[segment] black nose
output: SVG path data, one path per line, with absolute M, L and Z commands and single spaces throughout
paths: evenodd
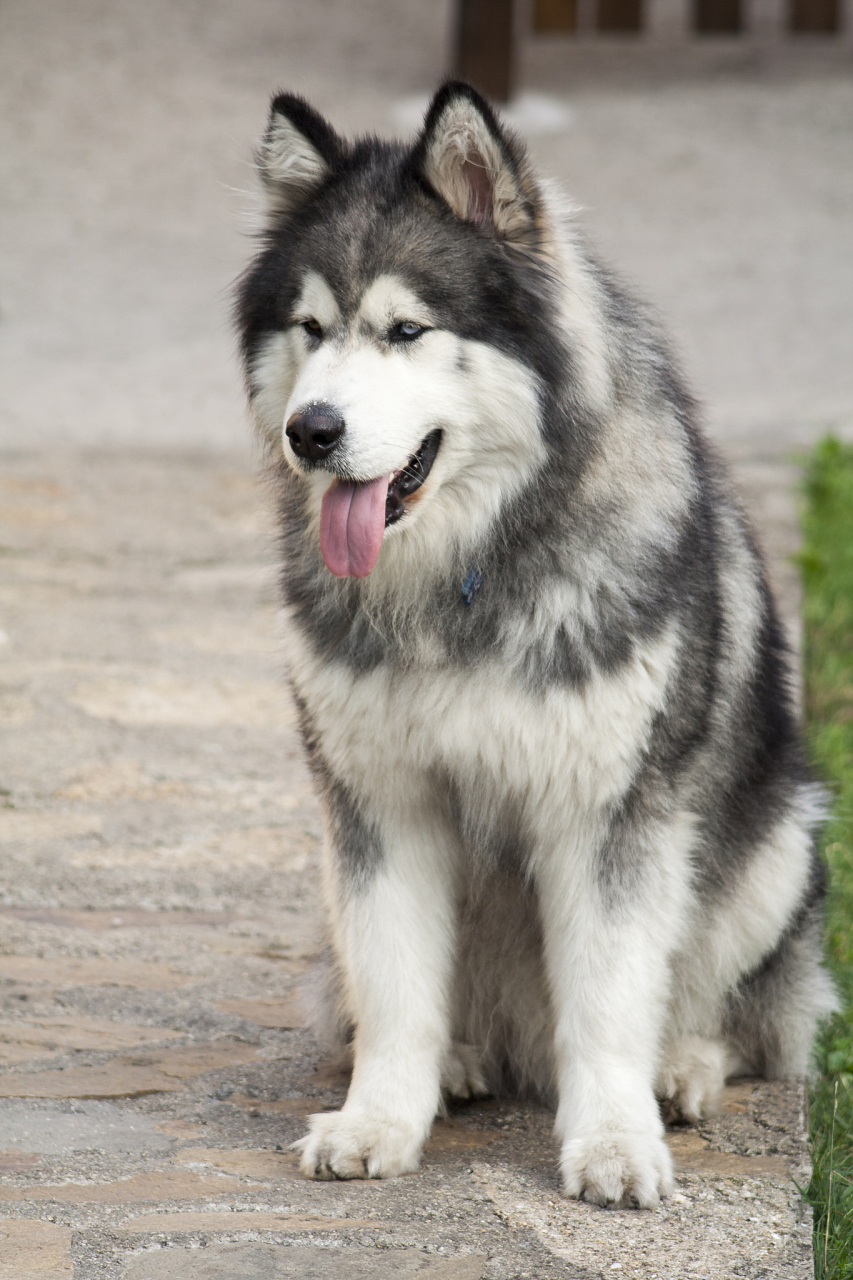
M 315 405 L 303 412 L 296 412 L 289 419 L 286 426 L 286 435 L 295 454 L 299 457 L 316 463 L 327 457 L 337 446 L 344 431 L 345 424 L 340 415 L 329 405 Z

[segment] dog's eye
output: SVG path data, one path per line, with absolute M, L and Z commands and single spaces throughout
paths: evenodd
M 404 321 L 396 324 L 392 329 L 389 336 L 391 341 L 405 342 L 414 340 L 421 336 L 426 330 L 426 327 L 412 321 Z
M 312 337 L 316 339 L 322 338 L 323 334 L 323 330 L 321 324 L 315 319 L 311 318 L 301 322 L 301 327 Z

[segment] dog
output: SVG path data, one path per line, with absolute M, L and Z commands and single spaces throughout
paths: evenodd
M 516 1089 L 554 1101 L 564 1192 L 601 1205 L 653 1207 L 674 1185 L 663 1120 L 692 1122 L 715 1111 L 727 1076 L 746 1073 L 775 1077 L 806 1072 L 817 1020 L 835 1007 L 832 985 L 821 965 L 824 873 L 814 845 L 823 799 L 807 773 L 792 702 L 790 659 L 753 537 L 656 326 L 586 248 L 558 194 L 534 174 L 524 147 L 470 85 L 448 82 L 434 97 L 416 142 L 345 141 L 301 97 L 277 95 L 257 157 L 266 213 L 260 251 L 238 285 L 237 316 L 250 404 L 274 480 L 281 535 L 289 675 L 326 827 L 324 878 L 332 953 L 326 997 L 334 1024 L 352 1037 L 353 1077 L 343 1110 L 314 1116 L 299 1146 L 304 1174 L 317 1178 L 389 1177 L 414 1171 L 443 1096 Z

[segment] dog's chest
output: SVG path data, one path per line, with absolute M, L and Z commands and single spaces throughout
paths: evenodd
M 397 796 L 421 794 L 428 779 L 445 778 L 460 795 L 521 801 L 526 809 L 574 806 L 588 811 L 613 802 L 627 790 L 648 740 L 654 717 L 663 704 L 676 642 L 671 634 L 638 648 L 617 673 L 594 673 L 582 688 L 530 689 L 498 659 L 468 667 L 444 665 L 405 669 L 383 664 L 366 673 L 356 673 L 344 663 L 323 661 L 304 638 L 295 635 L 290 647 L 292 680 L 307 713 L 312 739 L 327 769 L 360 796 L 373 796 L 385 806 Z

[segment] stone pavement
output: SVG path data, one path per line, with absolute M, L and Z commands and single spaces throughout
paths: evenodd
M 728 1089 L 719 1121 L 669 1134 L 679 1170 L 678 1191 L 655 1213 L 609 1212 L 560 1198 L 548 1111 L 508 1100 L 459 1106 L 437 1124 L 419 1175 L 380 1183 L 311 1183 L 300 1178 L 289 1144 L 303 1132 L 306 1114 L 341 1104 L 347 1078 L 320 1053 L 305 1026 L 298 992 L 318 938 L 318 818 L 280 679 L 271 530 L 245 455 L 55 452 L 7 454 L 0 477 L 0 713 L 4 726 L 0 836 L 0 1280 L 258 1280 L 422 1276 L 439 1280 L 518 1280 L 522 1277 L 797 1278 L 811 1276 L 810 1222 L 795 1188 L 808 1177 L 800 1085 L 741 1081 Z M 759 516 L 776 549 L 785 546 L 776 501 L 789 479 L 779 464 L 752 461 L 738 473 L 766 498 Z

